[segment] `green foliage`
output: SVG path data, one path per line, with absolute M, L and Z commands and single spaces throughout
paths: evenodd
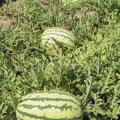
M 16 107 L 19 101 L 22 96 L 33 91 L 40 90 L 44 90 L 57 89 L 66 91 L 72 93 L 80 98 L 83 103 L 84 107 L 84 118 L 92 120 L 104 120 L 115 119 L 117 120 L 120 115 L 120 18 L 120 0 L 84 0 L 76 6 L 71 7 L 67 6 L 64 6 L 56 0 L 51 0 L 51 2 L 47 4 L 44 3 L 39 0 L 20 0 L 19 7 L 15 10 L 10 6 L 13 4 L 11 1 L 6 5 L 2 7 L 3 10 L 0 14 L 0 19 L 2 17 L 14 20 L 14 21 L 9 27 L 4 30 L 0 32 L 0 120 L 16 120 L 15 115 Z M 56 50 L 58 54 L 54 56 L 50 56 L 41 48 L 40 41 L 40 36 L 43 31 L 46 27 L 51 27 L 53 26 L 60 27 L 64 27 L 74 32 L 77 38 L 76 45 L 75 49 L 71 51 L 63 48 Z

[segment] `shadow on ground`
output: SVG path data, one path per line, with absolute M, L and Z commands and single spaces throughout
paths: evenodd
M 0 0 L 0 8 L 5 2 L 5 0 Z

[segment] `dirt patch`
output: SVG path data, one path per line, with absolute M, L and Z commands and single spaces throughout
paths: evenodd
M 9 29 L 9 26 L 13 24 L 15 21 L 16 23 L 16 19 L 19 15 L 20 1 L 18 0 L 11 0 L 8 5 L 5 1 L 6 0 L 0 0 L 0 6 L 1 4 L 0 11 L 0 31 L 3 31 L 7 29 L 8 27 Z
M 12 20 L 8 20 L 10 19 L 6 20 L 0 20 L 0 31 L 4 31 L 6 29 L 12 24 Z

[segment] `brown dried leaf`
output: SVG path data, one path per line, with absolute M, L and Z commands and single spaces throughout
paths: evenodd
M 74 14 L 74 17 L 78 20 L 80 20 L 82 17 L 83 16 L 81 12 L 80 11 L 76 11 Z
M 9 27 L 12 22 L 11 20 L 0 20 L 0 31 L 4 30 Z
M 49 5 L 50 3 L 50 1 L 48 0 L 41 0 L 41 3 L 45 5 Z

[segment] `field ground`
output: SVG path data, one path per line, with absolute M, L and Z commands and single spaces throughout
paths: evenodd
M 57 89 L 69 92 L 79 97 L 82 102 L 84 106 L 84 120 L 118 120 L 120 117 L 120 0 L 81 0 L 76 4 L 69 6 L 65 6 L 58 0 L 38 0 L 5 0 L 7 1 L 0 5 L 0 120 L 16 120 L 15 113 L 16 107 L 21 97 L 26 94 L 37 90 L 44 90 Z M 63 27 L 73 32 L 76 36 L 76 47 L 72 50 L 66 49 L 65 46 L 56 52 L 60 53 L 61 49 L 63 53 L 61 54 L 57 54 L 53 56 L 49 55 L 41 48 L 40 39 L 41 34 L 46 27 Z

